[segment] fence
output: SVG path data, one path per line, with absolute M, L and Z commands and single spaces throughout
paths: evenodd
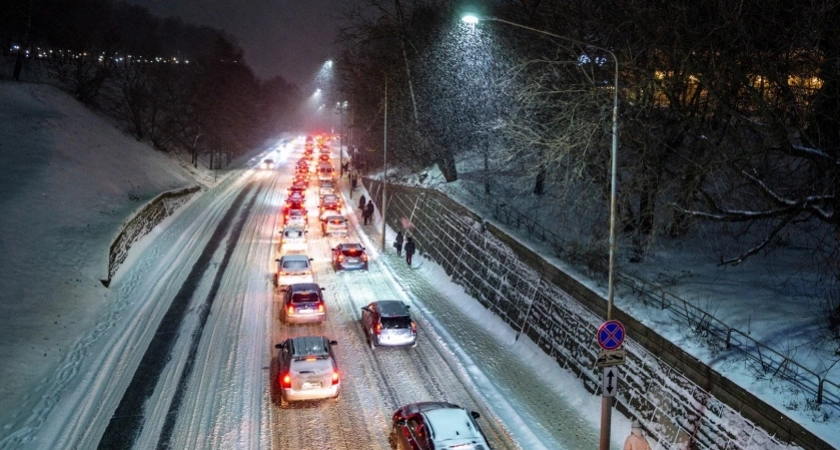
M 588 390 L 595 392 L 599 386 L 598 373 L 591 367 L 596 356 L 592 347 L 603 298 L 590 291 L 508 236 L 439 192 L 389 185 L 388 216 L 390 226 L 398 228 L 417 226 L 412 232 L 421 251 L 434 260 L 475 298 L 521 334 L 526 334 L 561 365 L 581 377 Z M 762 401 L 734 384 L 637 321 L 616 311 L 637 341 L 628 345 L 628 375 L 641 374 L 631 380 L 617 407 L 650 421 L 650 431 L 667 448 L 785 448 L 779 437 L 815 450 L 831 447 Z M 678 308 L 683 308 L 682 317 L 690 317 L 726 331 L 731 348 L 749 348 L 739 339 L 743 336 L 685 302 L 663 301 L 660 294 L 656 299 L 676 313 Z M 751 360 L 779 378 L 797 375 L 790 360 L 776 360 L 774 355 L 761 348 Z M 821 380 L 815 385 L 804 384 L 803 389 L 818 389 L 822 402 L 836 404 L 836 391 L 826 392 L 834 383 Z M 537 229 L 541 226 L 507 207 L 505 216 Z M 381 200 L 381 184 L 373 180 L 364 180 L 377 204 Z M 501 239 L 504 245 L 487 246 L 491 237 Z M 562 251 L 561 238 L 553 241 Z M 551 237 L 551 231 L 537 234 Z
M 628 290 L 646 305 L 652 304 L 672 313 L 704 339 L 709 347 L 733 351 L 750 363 L 756 373 L 785 381 L 809 396 L 811 402 L 831 410 L 835 415 L 840 414 L 840 380 L 830 380 L 816 373 L 776 350 L 750 337 L 743 332 L 724 323 L 711 314 L 655 284 L 626 274 L 616 273 L 616 287 Z M 526 215 L 507 205 L 490 198 L 471 189 L 466 189 L 474 198 L 482 202 L 499 222 L 517 229 L 525 229 L 528 234 L 550 244 L 556 256 L 572 263 L 585 262 L 577 255 L 565 250 L 570 247 L 562 237 L 542 226 L 534 217 Z M 600 275 L 606 276 L 606 266 L 602 266 Z

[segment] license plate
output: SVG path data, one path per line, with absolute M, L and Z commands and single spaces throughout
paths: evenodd
M 313 389 L 320 388 L 322 383 L 318 382 L 312 383 L 308 382 L 304 382 L 301 387 L 303 388 L 301 389 Z

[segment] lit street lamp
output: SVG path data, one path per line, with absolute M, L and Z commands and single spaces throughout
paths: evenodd
M 494 17 L 480 17 L 473 14 L 469 14 L 462 17 L 462 21 L 473 26 L 479 22 L 479 20 L 501 22 L 512 26 L 566 41 L 571 43 L 604 51 L 610 54 L 615 64 L 612 121 L 612 139 L 610 176 L 611 180 L 610 205 L 609 254 L 607 320 L 611 320 L 614 297 L 614 272 L 616 241 L 615 237 L 616 215 L 616 183 L 617 161 L 618 131 L 618 79 L 619 69 L 617 57 L 611 50 L 545 31 Z M 602 397 L 602 405 L 600 450 L 608 450 L 610 441 L 611 399 L 606 397 Z

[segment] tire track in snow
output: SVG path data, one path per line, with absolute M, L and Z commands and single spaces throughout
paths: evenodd
M 210 291 L 204 301 L 200 306 L 198 327 L 192 332 L 191 343 L 185 365 L 179 380 L 167 414 L 167 418 L 158 441 L 157 449 L 170 449 L 169 445 L 175 423 L 186 392 L 186 386 L 192 375 L 196 362 L 195 358 L 203 331 L 220 286 L 222 278 L 230 261 L 234 250 L 239 242 L 246 220 L 255 203 L 262 188 L 260 187 L 240 214 L 239 220 L 233 228 L 228 238 L 224 256 L 215 275 Z
M 227 234 L 233 219 L 253 186 L 249 184 L 236 198 L 228 211 L 219 223 L 210 239 L 179 290 L 161 321 L 138 366 L 131 381 L 99 442 L 98 449 L 130 448 L 142 427 L 144 419 L 143 413 L 146 402 L 153 393 L 160 377 L 171 357 L 172 349 L 177 339 L 180 328 L 192 299 L 193 292 L 210 265 L 213 255 Z

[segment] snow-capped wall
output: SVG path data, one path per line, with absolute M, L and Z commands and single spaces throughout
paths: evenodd
M 144 206 L 125 222 L 121 231 L 110 247 L 108 271 L 107 278 L 101 281 L 107 287 L 110 283 L 111 279 L 127 256 L 132 244 L 144 236 L 167 217 L 173 213 L 177 208 L 187 202 L 200 188 L 198 185 L 186 188 L 165 192 L 160 194 Z
M 498 229 L 439 192 L 389 184 L 387 222 L 394 230 L 407 230 L 417 243 L 419 252 L 437 263 L 470 294 L 521 334 L 527 335 L 561 366 L 576 374 L 591 393 L 600 395 L 600 371 L 594 367 L 598 348 L 595 337 L 606 308 L 605 300 Z M 760 450 L 793 448 L 828 449 L 833 448 L 750 393 L 744 390 L 621 311 L 616 311 L 613 316 L 623 322 L 632 338 L 626 341 L 627 363 L 620 369 L 621 377 L 615 407 L 624 414 L 641 419 L 650 437 L 667 449 L 749 449 Z M 381 201 L 381 183 L 365 178 L 364 183 L 378 205 Z

